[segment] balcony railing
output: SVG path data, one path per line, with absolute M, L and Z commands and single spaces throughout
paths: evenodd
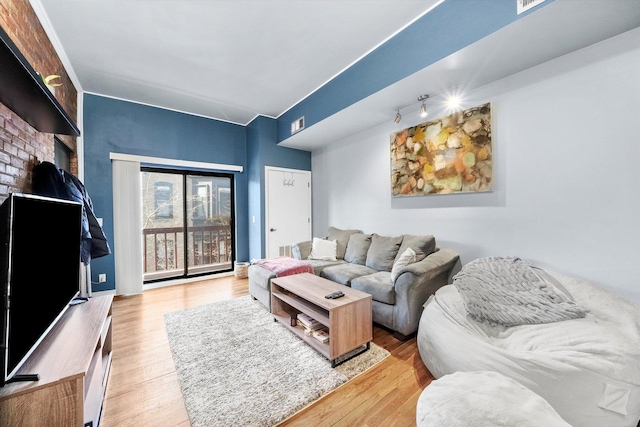
M 150 280 L 169 277 L 182 276 L 184 272 L 185 253 L 184 228 L 180 227 L 172 227 L 168 228 L 151 228 L 143 229 L 144 253 L 144 280 Z M 231 237 L 231 231 L 228 226 L 219 225 L 215 226 L 196 226 L 187 228 L 187 262 L 189 275 L 231 269 L 232 252 Z

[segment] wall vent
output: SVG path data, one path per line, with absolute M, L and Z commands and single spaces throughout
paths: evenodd
M 292 256 L 292 246 L 290 245 L 286 246 L 280 246 L 279 249 L 279 256 L 293 257 Z
M 304 123 L 304 116 L 296 120 L 291 123 L 291 135 L 303 129 L 304 129 L 305 124 Z
M 542 3 L 547 0 L 516 0 L 517 6 L 517 14 L 520 14 Z

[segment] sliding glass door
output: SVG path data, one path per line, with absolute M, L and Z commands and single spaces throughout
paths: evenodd
M 234 211 L 233 175 L 227 174 L 184 171 L 168 171 L 142 167 L 143 220 L 144 268 L 144 282 L 230 271 L 233 269 L 235 225 Z
M 226 270 L 230 271 L 233 251 L 233 228 L 232 183 L 229 177 L 195 175 L 185 175 L 188 196 L 186 200 L 187 214 L 187 274 L 195 274 Z

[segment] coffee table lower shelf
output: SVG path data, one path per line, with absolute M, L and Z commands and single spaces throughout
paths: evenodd
M 272 279 L 271 286 L 271 307 L 274 320 L 281 323 L 322 355 L 331 361 L 331 366 L 334 367 L 355 356 L 369 350 L 372 339 L 372 322 L 371 295 L 335 283 L 311 274 L 301 274 Z M 304 313 L 313 318 L 329 329 L 329 343 L 324 343 L 311 336 L 307 335 L 301 326 L 292 326 L 291 319 L 296 317 L 298 313 Z M 337 299 L 325 299 L 323 296 L 341 289 L 345 293 L 344 297 Z M 360 348 L 364 348 L 345 359 L 343 356 Z
M 329 344 L 325 344 L 314 338 L 306 335 L 301 327 L 292 327 L 290 324 L 290 316 L 285 316 L 274 314 L 274 321 L 280 322 L 282 324 L 304 341 L 325 357 L 330 360 L 331 366 L 333 368 L 369 350 L 370 348 L 370 341 L 368 341 L 361 347 L 365 347 L 360 351 L 355 353 L 346 358 L 342 359 L 340 356 L 333 359 L 330 356 L 330 348 Z

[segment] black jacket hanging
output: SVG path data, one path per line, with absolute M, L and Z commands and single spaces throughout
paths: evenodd
M 109 255 L 111 251 L 105 235 L 94 214 L 92 202 L 84 186 L 78 178 L 66 171 L 61 170 L 49 162 L 42 162 L 34 167 L 33 174 L 33 194 L 80 202 L 83 206 L 81 257 L 82 262 L 87 266 L 91 259 Z

